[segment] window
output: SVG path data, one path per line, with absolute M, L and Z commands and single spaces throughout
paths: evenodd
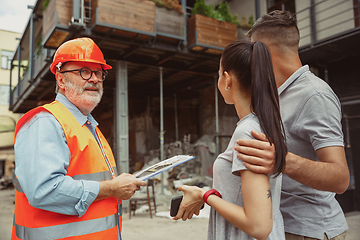
M 13 53 L 12 51 L 2 50 L 1 51 L 1 68 L 4 69 L 10 69 L 10 67 L 11 61 L 13 57 Z
M 10 91 L 9 93 L 10 89 L 10 86 L 8 85 L 0 85 L 0 105 L 9 105 Z
M 291 12 L 292 13 L 296 13 L 295 4 L 295 0 L 268 0 L 267 3 L 268 8 L 268 12 L 270 12 L 276 10 L 286 10 Z

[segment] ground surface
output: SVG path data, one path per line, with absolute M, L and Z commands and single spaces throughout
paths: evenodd
M 123 217 L 123 229 L 122 240 L 136 240 L 140 239 L 155 240 L 182 240 L 186 239 L 191 240 L 206 240 L 207 238 L 208 219 L 203 217 L 202 216 L 207 214 L 208 209 L 204 208 L 201 218 L 195 218 L 185 222 L 181 221 L 175 221 L 168 217 L 169 205 L 172 196 L 161 195 L 156 198 L 157 202 L 158 214 L 163 216 L 155 216 L 151 219 L 148 212 L 137 213 L 129 219 L 129 214 L 125 213 Z M 0 240 L 9 240 L 10 238 L 13 221 L 14 201 L 14 189 L 0 190 Z M 353 212 L 346 215 L 349 228 L 346 240 L 360 240 L 360 212 Z

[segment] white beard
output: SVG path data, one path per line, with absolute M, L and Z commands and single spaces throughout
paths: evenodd
M 85 115 L 89 114 L 93 109 L 97 106 L 101 99 L 103 94 L 103 88 L 99 87 L 98 84 L 91 83 L 87 82 L 86 83 L 83 87 L 78 86 L 67 77 L 66 76 L 65 86 L 64 84 L 65 90 L 65 96 Z M 91 92 L 87 91 L 85 93 L 85 89 L 90 87 L 99 89 L 97 93 L 96 91 Z

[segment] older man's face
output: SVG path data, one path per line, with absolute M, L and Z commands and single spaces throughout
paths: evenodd
M 85 115 L 89 114 L 98 104 L 102 98 L 103 90 L 103 84 L 101 81 L 102 79 L 97 78 L 93 72 L 90 79 L 86 80 L 83 79 L 79 71 L 70 72 L 64 73 L 66 81 L 64 87 L 65 88 L 64 93 L 67 98 L 76 106 L 78 107 L 81 112 Z M 92 71 L 101 71 L 102 69 L 100 64 L 91 63 L 75 62 L 68 62 L 61 70 L 61 72 L 78 69 L 88 68 Z

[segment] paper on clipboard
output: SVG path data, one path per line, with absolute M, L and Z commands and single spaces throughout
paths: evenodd
M 143 181 L 144 181 L 156 175 L 172 168 L 188 161 L 196 157 L 189 155 L 177 155 L 175 156 L 157 163 L 133 175 Z

